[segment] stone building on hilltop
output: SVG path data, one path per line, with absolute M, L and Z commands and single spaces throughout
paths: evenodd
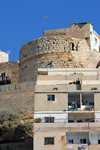
M 100 59 L 100 37 L 93 29 L 93 25 L 90 23 L 71 23 L 71 27 L 66 29 L 51 30 L 45 31 L 43 37 L 36 39 L 26 43 L 20 50 L 20 54 L 19 78 L 20 82 L 30 81 L 32 80 L 36 80 L 37 70 L 39 68 L 43 68 L 47 67 L 50 62 L 52 62 L 51 68 L 55 67 L 66 68 L 95 68 Z
M 90 49 L 95 51 L 100 52 L 100 35 L 96 33 L 93 29 L 93 24 L 89 22 L 84 22 L 80 23 L 71 23 L 71 24 L 70 28 L 60 29 L 56 30 L 52 30 L 44 31 L 44 35 L 42 36 L 50 36 L 55 35 L 53 36 L 59 35 L 63 35 L 70 36 L 75 38 L 84 39 L 87 41 L 89 48 Z M 74 47 L 74 42 L 72 45 L 73 49 Z
M 100 60 L 100 36 L 93 29 L 93 24 L 89 23 L 71 23 L 71 27 L 66 29 L 60 29 L 54 30 L 44 31 L 43 37 L 30 41 L 23 45 L 20 50 L 19 57 L 19 61 L 15 61 L 9 62 L 8 60 L 4 62 L 0 62 L 0 80 L 5 79 L 4 76 L 5 73 L 7 78 L 11 83 L 7 85 L 0 85 L 0 110 L 5 109 L 9 109 L 18 111 L 22 113 L 30 112 L 34 111 L 34 118 L 42 117 L 42 123 L 35 124 L 34 129 L 34 142 L 35 150 L 40 150 L 40 146 L 42 150 L 60 149 L 58 150 L 71 148 L 72 149 L 79 148 L 78 150 L 82 148 L 82 143 L 87 149 L 94 150 L 95 148 L 99 148 L 100 140 L 100 107 L 99 103 L 100 99 L 100 69 L 98 69 L 99 64 Z M 0 54 L 0 60 L 2 60 L 1 53 Z M 14 147 L 8 147 L 14 150 Z

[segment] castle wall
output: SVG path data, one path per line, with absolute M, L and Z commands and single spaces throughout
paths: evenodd
M 22 46 L 22 47 L 20 50 L 20 64 L 19 75 L 20 73 L 19 80 L 21 82 L 23 82 L 36 80 L 37 70 L 39 68 L 41 68 L 45 66 L 50 62 L 53 61 L 52 66 L 52 67 L 69 68 L 95 68 L 100 59 L 100 53 L 94 52 L 89 50 L 88 44 L 87 44 L 86 40 L 82 39 L 75 38 L 64 36 L 66 35 L 61 35 L 63 36 L 53 36 L 43 37 L 29 42 Z
M 18 83 L 19 81 L 19 61 L 10 61 L 12 62 L 8 62 L 0 63 L 0 73 L 5 72 L 6 72 L 7 78 L 9 80 L 11 80 L 11 83 Z

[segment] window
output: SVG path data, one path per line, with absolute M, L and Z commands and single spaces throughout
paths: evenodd
M 88 102 L 88 105 L 94 105 L 94 102 Z
M 96 38 L 94 40 L 96 46 L 97 42 L 97 39 Z
M 68 122 L 74 122 L 74 120 L 68 120 Z
M 100 144 L 100 138 L 98 141 L 98 144 Z
M 70 43 L 72 44 L 72 50 L 74 50 L 74 45 L 75 47 L 74 43 Z
M 55 95 L 47 95 L 47 101 L 55 101 Z
M 77 120 L 77 122 L 82 122 L 82 120 Z
M 69 139 L 68 142 L 69 143 L 73 143 L 73 139 Z
M 45 137 L 44 140 L 44 145 L 53 144 L 54 144 L 54 137 Z
M 44 117 L 44 122 L 47 123 L 53 123 L 54 121 L 54 117 Z
M 80 139 L 80 144 L 86 144 L 86 139 Z

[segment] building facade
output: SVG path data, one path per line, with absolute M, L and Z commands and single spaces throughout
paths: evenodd
M 65 149 L 80 150 L 82 147 L 88 150 L 90 147 L 90 150 L 92 150 L 95 146 L 95 148 L 99 148 L 100 146 L 100 122 L 99 124 L 100 118 L 100 104 L 99 106 L 100 100 L 100 75 L 98 74 L 98 70 L 100 73 L 100 69 L 86 69 L 72 69 L 68 68 L 64 69 L 56 69 L 58 68 L 52 69 L 47 69 L 38 69 L 37 84 L 36 82 L 35 91 L 35 105 L 34 116 L 35 120 L 34 127 L 34 149 L 35 149 L 39 150 L 40 146 L 43 150 L 57 149 L 58 150 Z M 41 123 L 36 123 L 39 122 Z

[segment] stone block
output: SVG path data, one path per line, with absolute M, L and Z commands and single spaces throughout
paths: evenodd
M 8 91 L 12 91 L 15 90 L 15 84 L 9 84 L 8 87 Z

